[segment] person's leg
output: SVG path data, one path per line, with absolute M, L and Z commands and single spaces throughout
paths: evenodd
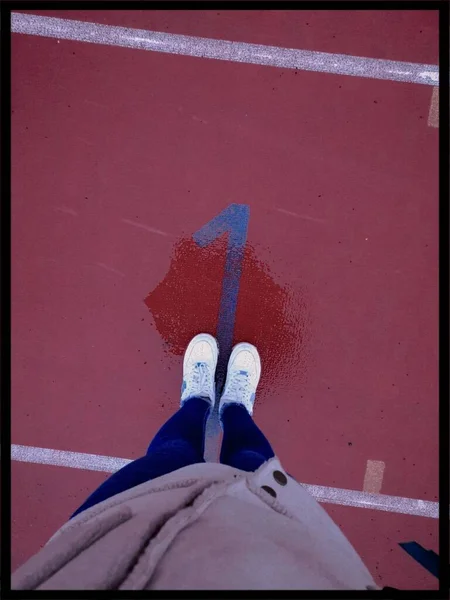
M 223 431 L 223 437 L 220 462 L 245 471 L 255 471 L 265 462 L 275 456 L 269 442 L 253 421 L 252 416 L 256 392 L 261 374 L 261 361 L 256 347 L 251 344 L 244 342 L 234 346 L 228 364 L 226 381 L 219 406 L 219 413 Z
M 223 426 L 223 438 L 220 458 L 220 462 L 245 471 L 255 471 L 266 461 L 274 457 L 274 452 L 270 444 L 264 435 L 254 422 L 247 410 L 243 405 L 235 403 L 236 404 L 229 404 L 224 408 L 221 418 Z
M 181 407 L 173 417 L 163 425 L 149 446 L 146 455 L 130 463 L 107 479 L 73 514 L 71 518 L 90 507 L 128 489 L 191 464 L 204 462 L 204 436 L 207 417 L 215 400 L 214 376 L 218 358 L 218 346 L 216 341 L 210 334 L 199 334 L 190 341 L 185 353 L 183 363 L 183 380 L 181 398 Z
M 92 493 L 82 505 L 72 514 L 71 518 L 90 507 L 126 490 L 191 464 L 203 462 L 205 424 L 212 405 L 203 398 L 190 398 L 160 429 L 148 447 L 146 455 L 130 463 L 112 475 Z

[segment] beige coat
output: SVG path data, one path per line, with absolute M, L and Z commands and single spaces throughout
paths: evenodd
M 286 475 L 278 460 L 274 458 L 264 464 L 254 473 L 247 473 L 222 464 L 210 463 L 192 465 L 130 489 L 84 511 L 64 525 L 41 550 L 15 572 L 12 578 L 13 589 L 256 589 L 320 589 L 324 590 L 379 589 L 353 547 L 325 511 L 300 484 Z

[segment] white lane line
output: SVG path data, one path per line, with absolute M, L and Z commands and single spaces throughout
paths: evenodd
M 382 485 L 385 467 L 385 463 L 381 461 L 368 460 L 367 463 L 363 486 L 363 491 L 371 493 L 379 493 L 381 489 Z
M 132 461 L 128 459 L 83 453 L 20 445 L 11 445 L 11 458 L 16 461 L 66 467 L 113 473 Z
M 438 518 L 439 506 L 437 502 L 379 494 L 375 494 L 351 490 L 306 484 L 302 484 L 319 502 L 336 504 L 377 510 L 396 513 L 408 514 L 432 518 Z M 113 473 L 132 461 L 128 459 L 98 455 L 19 445 L 11 445 L 11 458 L 16 461 L 58 466 Z
M 390 496 L 382 494 L 376 494 L 351 490 L 321 486 L 303 484 L 314 497 L 320 502 L 337 504 L 383 511 L 388 512 L 414 515 L 432 518 L 439 518 L 439 503 L 417 499 L 394 496 Z
M 107 45 L 220 60 L 310 71 L 431 85 L 439 85 L 439 69 L 437 65 L 403 62 L 346 55 L 277 47 L 158 32 L 35 15 L 12 12 L 11 17 L 11 31 L 17 33 Z
M 435 86 L 433 89 L 432 93 L 430 106 L 428 120 L 428 125 L 435 128 L 439 128 L 439 87 Z

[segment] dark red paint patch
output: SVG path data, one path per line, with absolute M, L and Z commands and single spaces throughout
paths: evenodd
M 259 404 L 266 393 L 282 394 L 284 389 L 291 387 L 293 377 L 298 381 L 304 381 L 307 369 L 310 330 L 308 313 L 303 291 L 285 283 L 276 282 L 269 266 L 257 257 L 257 249 L 247 244 L 245 251 L 235 325 L 234 343 L 241 341 L 247 341 L 257 346 L 262 362 L 262 374 L 258 394 Z
M 234 342 L 247 341 L 254 344 L 260 352 L 262 364 L 262 376 L 258 396 L 260 402 L 266 392 L 275 391 L 282 394 L 284 386 L 289 386 L 293 376 L 301 380 L 306 371 L 308 339 L 308 321 L 306 305 L 301 292 L 275 282 L 269 267 L 258 258 L 256 249 L 247 244 L 245 249 L 233 340 Z M 158 286 L 144 300 L 152 314 L 154 325 L 167 345 L 166 350 L 177 355 L 182 355 L 191 338 L 199 332 L 207 332 L 214 335 L 216 331 L 226 253 L 226 235 L 205 248 L 201 248 L 191 239 L 183 239 L 175 244 L 168 273 Z
M 178 355 L 183 354 L 189 342 L 197 333 L 204 332 L 215 335 L 222 287 L 222 275 L 225 263 L 226 239 L 222 238 L 202 249 L 191 239 L 182 239 L 174 245 L 171 263 L 167 275 L 147 297 L 145 303 L 152 313 L 154 325 L 166 343 L 168 352 Z

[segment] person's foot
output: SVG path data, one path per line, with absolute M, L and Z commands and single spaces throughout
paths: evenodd
M 213 406 L 215 402 L 215 373 L 219 351 L 216 339 L 210 334 L 202 333 L 195 336 L 189 344 L 185 352 L 183 363 L 183 381 L 181 391 L 181 407 L 189 398 L 196 397 L 200 397 L 206 400 Z
M 258 351 L 254 345 L 243 342 L 236 345 L 233 349 L 228 363 L 227 376 L 222 396 L 219 405 L 219 415 L 221 418 L 225 408 L 230 404 L 239 404 L 245 407 L 251 416 L 252 414 L 256 391 L 261 374 L 261 363 Z

